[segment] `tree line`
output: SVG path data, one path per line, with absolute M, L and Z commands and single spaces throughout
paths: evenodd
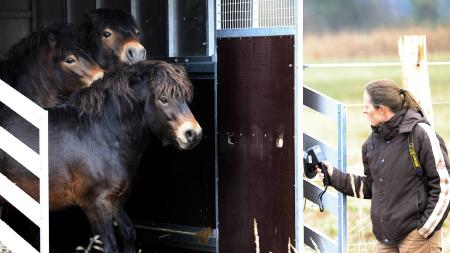
M 347 0 L 304 0 L 304 26 L 305 32 L 312 33 L 316 33 L 345 30 L 370 30 L 382 27 L 387 27 L 429 26 L 434 27 L 444 25 L 450 25 L 450 1 L 446 0 Z

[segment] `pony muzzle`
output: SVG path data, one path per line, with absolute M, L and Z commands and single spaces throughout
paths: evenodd
M 104 72 L 102 71 L 98 71 L 98 72 L 94 74 L 93 79 L 92 77 L 93 82 L 97 80 L 102 79 L 104 75 Z
M 133 64 L 142 61 L 146 59 L 146 50 L 141 44 L 136 41 L 132 41 L 125 44 L 121 55 L 121 60 L 126 63 L 129 64 Z
M 202 129 L 199 124 L 195 121 L 187 121 L 182 124 L 178 128 L 176 131 L 176 135 L 179 148 L 182 149 L 191 149 L 193 148 L 201 141 L 202 137 Z
M 87 87 L 91 85 L 93 82 L 102 78 L 103 78 L 104 74 L 104 71 L 100 69 L 101 70 L 99 70 L 95 72 L 91 75 L 89 75 L 82 79 L 82 81 Z

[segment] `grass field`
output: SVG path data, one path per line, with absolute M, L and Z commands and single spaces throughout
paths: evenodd
M 361 146 L 370 133 L 370 125 L 362 113 L 362 97 L 364 84 L 374 79 L 385 78 L 392 79 L 400 86 L 400 67 L 365 67 L 361 68 L 311 68 L 304 71 L 304 84 L 347 105 L 347 163 L 349 172 L 362 175 Z M 370 211 L 370 201 L 348 198 L 347 212 L 348 226 L 348 252 L 374 252 L 375 240 L 371 232 Z M 450 91 L 450 66 L 429 66 L 429 72 L 435 122 L 435 129 L 444 139 L 450 148 L 450 128 L 448 124 L 450 117 Z M 337 144 L 337 124 L 304 107 L 303 122 L 305 132 L 316 136 L 334 146 Z M 337 218 L 330 215 L 318 212 L 318 207 L 307 202 L 305 210 L 305 222 L 310 226 L 319 230 L 333 238 L 337 238 Z M 444 231 L 444 252 L 450 252 L 450 217 L 445 224 Z M 428 61 L 450 61 L 450 53 L 443 53 L 439 54 L 432 54 L 428 56 Z M 398 57 L 393 55 L 379 59 L 373 61 L 388 61 L 393 62 L 398 61 Z M 358 59 L 352 58 L 352 62 L 367 62 L 367 59 Z M 309 60 L 305 58 L 305 63 L 321 63 Z

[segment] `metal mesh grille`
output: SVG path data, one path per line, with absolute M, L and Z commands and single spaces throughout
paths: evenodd
M 231 29 L 254 28 L 291 27 L 289 26 L 294 26 L 294 0 L 218 0 L 216 8 L 217 12 L 217 29 Z

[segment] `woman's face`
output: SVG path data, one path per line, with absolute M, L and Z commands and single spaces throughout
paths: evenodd
M 374 106 L 371 102 L 370 96 L 368 95 L 366 91 L 364 91 L 363 100 L 363 114 L 367 117 L 370 122 L 372 126 L 377 126 L 386 121 L 386 116 L 384 112 L 384 106 L 379 106 L 378 108 L 374 107 Z

